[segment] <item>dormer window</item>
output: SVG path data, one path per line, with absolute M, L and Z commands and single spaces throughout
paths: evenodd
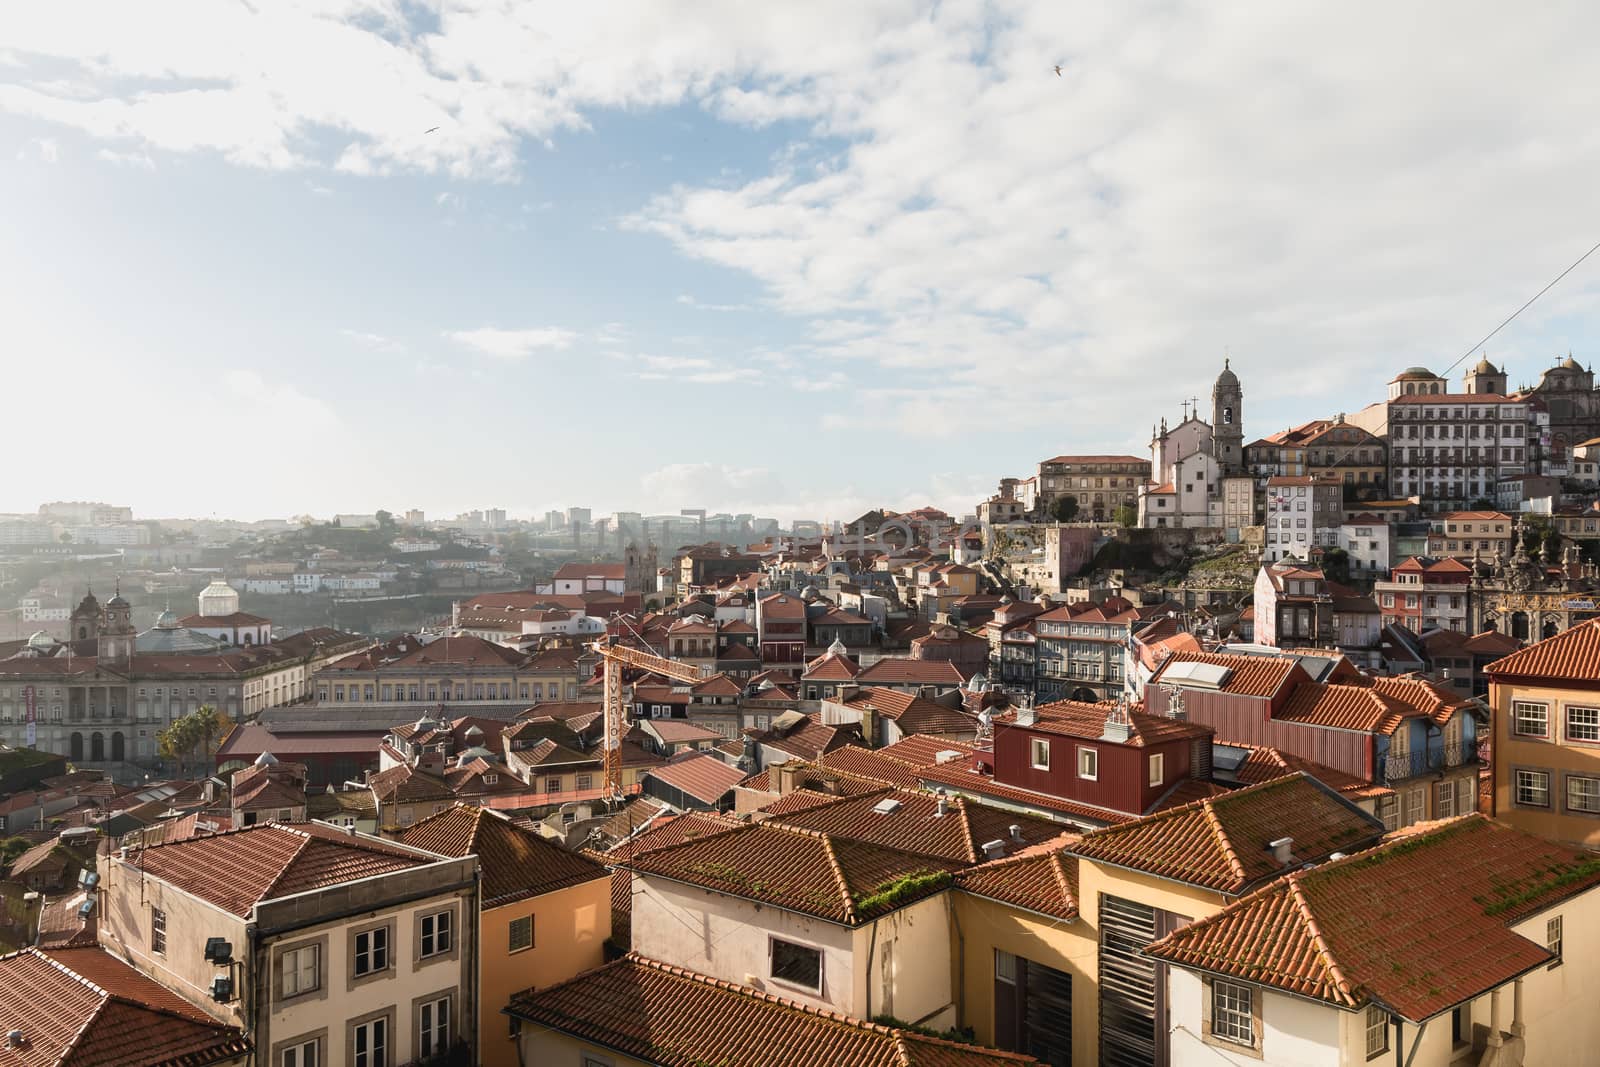
M 498 781 L 498 775 L 493 773 L 492 773 L 482 775 L 482 782 L 486 785 L 495 785 Z

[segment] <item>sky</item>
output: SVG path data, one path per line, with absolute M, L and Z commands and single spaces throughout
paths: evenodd
M 0 337 L 7 452 L 0 511 L 31 511 L 48 499 L 95 499 L 133 506 L 137 516 L 256 518 L 419 507 L 436 516 L 493 506 L 523 517 L 566 505 L 651 512 L 689 508 L 846 520 L 868 507 L 938 505 L 959 514 L 1050 455 L 1147 452 L 1151 423 L 1208 393 L 1226 355 L 1242 381 L 1247 439 L 1381 400 L 1386 380 L 1413 363 L 1441 371 L 1600 238 L 1600 76 L 1582 42 L 1600 37 L 1595 4 L 1236 5 L 818 1 L 803 4 L 337 0 L 15 0 L 0 7 Z M 1568 353 L 1591 363 L 1600 309 L 1599 254 L 1486 345 L 1517 385 Z

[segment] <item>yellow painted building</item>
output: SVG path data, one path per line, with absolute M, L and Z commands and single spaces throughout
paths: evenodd
M 503 1010 L 517 993 L 545 989 L 603 964 L 605 942 L 611 935 L 610 875 L 603 865 L 548 841 L 535 832 L 512 824 L 506 817 L 487 809 L 458 805 L 397 832 L 394 836 L 406 844 L 451 856 L 477 855 L 481 880 L 480 907 L 477 918 L 479 1004 L 477 1044 L 484 1067 L 518 1067 L 516 1036 Z
M 1600 848 L 1600 619 L 1572 628 L 1490 664 L 1485 670 L 1489 680 L 1489 698 L 1493 714 L 1492 815 L 1513 826 L 1550 839 L 1589 848 Z

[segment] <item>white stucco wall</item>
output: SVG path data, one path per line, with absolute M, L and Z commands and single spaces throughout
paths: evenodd
M 871 925 L 855 931 L 856 987 L 871 990 L 870 1004 L 863 998 L 856 1014 L 866 1017 L 889 1013 L 899 1020 L 940 1029 L 955 1025 L 951 927 L 947 891 L 886 915 L 876 922 L 876 943 Z
M 1263 997 L 1261 1012 L 1263 1032 L 1260 1057 L 1247 1050 L 1234 1051 L 1225 1044 L 1209 1044 L 1202 1041 L 1204 998 L 1209 993 L 1199 974 L 1175 968 L 1169 972 L 1171 1063 L 1174 1067 L 1216 1067 L 1224 1062 L 1245 1067 L 1339 1067 L 1343 1017 L 1350 1013 L 1256 988 Z

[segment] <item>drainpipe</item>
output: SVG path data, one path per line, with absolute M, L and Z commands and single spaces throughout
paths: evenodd
M 957 1014 L 955 1024 L 957 1028 L 965 1025 L 965 987 L 964 983 L 965 965 L 964 934 L 960 923 L 958 909 L 954 902 L 954 893 L 946 893 L 951 923 L 954 929 L 956 950 L 955 1001 Z
M 879 920 L 874 920 L 871 933 L 864 986 L 865 990 L 865 1007 L 864 1018 L 869 1021 L 872 1019 L 872 987 L 873 967 Z

